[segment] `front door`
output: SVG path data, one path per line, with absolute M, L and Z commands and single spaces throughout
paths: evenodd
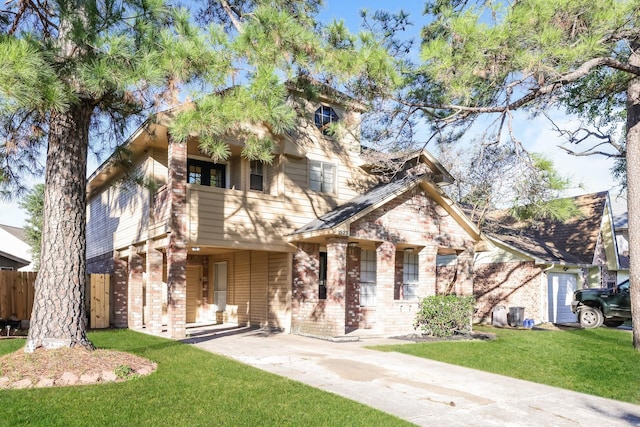
M 225 311 L 226 307 L 227 291 L 227 262 L 219 262 L 214 264 L 214 304 L 216 312 L 221 312 Z
M 202 266 L 187 266 L 186 271 L 186 281 L 187 285 L 186 294 L 186 323 L 196 323 L 199 319 L 199 315 L 202 299 Z

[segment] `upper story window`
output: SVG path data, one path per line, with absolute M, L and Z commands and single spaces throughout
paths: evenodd
M 321 130 L 324 135 L 330 135 L 329 126 L 333 123 L 339 122 L 339 118 L 337 114 L 331 107 L 327 106 L 320 106 L 315 112 L 314 119 L 316 127 Z
M 310 168 L 309 185 L 310 189 L 318 192 L 331 193 L 335 193 L 335 187 L 336 165 L 331 163 L 318 161 L 310 161 Z
M 187 181 L 188 183 L 215 187 L 225 188 L 226 184 L 225 175 L 226 177 L 226 165 L 201 160 L 187 159 L 187 166 L 188 174 Z
M 263 191 L 264 187 L 264 163 L 260 161 L 254 160 L 250 162 L 250 189 L 252 190 Z

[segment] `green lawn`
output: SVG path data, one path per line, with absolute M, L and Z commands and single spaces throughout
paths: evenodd
M 350 400 L 257 369 L 185 344 L 126 330 L 111 330 L 90 333 L 89 337 L 96 346 L 135 353 L 158 363 L 158 370 L 151 375 L 125 382 L 100 385 L 19 390 L 0 390 L 0 426 L 34 425 L 59 426 L 248 426 L 333 426 L 410 425 L 395 417 Z M 25 342 L 17 340 L 0 340 L 0 354 L 6 354 L 19 348 Z
M 495 333 L 498 338 L 492 341 L 458 341 L 378 346 L 374 349 L 384 351 L 394 351 L 504 375 L 622 401 L 640 404 L 640 354 L 632 348 L 632 337 L 631 332 L 609 328 L 560 330 L 526 330 L 502 329 L 483 326 L 474 326 L 475 331 Z

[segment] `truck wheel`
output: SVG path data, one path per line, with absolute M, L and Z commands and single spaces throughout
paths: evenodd
M 603 324 L 604 318 L 600 310 L 593 307 L 585 306 L 580 309 L 578 317 L 580 325 L 584 328 L 597 328 Z
M 604 320 L 604 325 L 608 327 L 615 328 L 619 327 L 620 326 L 624 323 L 624 320 Z

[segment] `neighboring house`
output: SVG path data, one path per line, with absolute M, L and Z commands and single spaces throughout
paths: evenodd
M 31 249 L 26 240 L 25 231 L 21 228 L 4 225 L 0 225 L 0 270 L 31 271 L 33 270 L 31 263 Z
M 242 136 L 227 138 L 230 156 L 226 161 L 215 163 L 199 151 L 197 136 L 182 145 L 172 142 L 165 125 L 171 117 L 160 117 L 159 123 L 146 123 L 125 142 L 137 176 L 154 185 L 142 187 L 122 179 L 125 173 L 110 160 L 92 174 L 88 183 L 87 264 L 89 273 L 114 273 L 112 322 L 118 327 L 145 328 L 158 334 L 166 321 L 169 335 L 183 338 L 187 322 L 218 322 L 275 328 L 288 332 L 325 337 L 340 337 L 365 330 L 386 334 L 411 333 L 420 298 L 436 292 L 436 255 L 457 252 L 461 261 L 454 289 L 461 294 L 472 294 L 471 264 L 475 248 L 487 243 L 477 229 L 438 186 L 453 181 L 442 165 L 427 152 L 418 153 L 392 180 L 376 174 L 362 159 L 359 139 L 360 107 L 332 90 L 315 101 L 306 100 L 292 87 L 291 99 L 304 105 L 296 131 L 271 136 L 276 143 L 273 160 L 270 164 L 242 159 Z M 337 137 L 325 132 L 328 124 L 338 121 L 344 125 Z M 252 132 L 270 135 L 266 127 L 254 123 Z
M 618 250 L 619 256 L 619 262 L 620 264 L 617 276 L 617 282 L 618 284 L 629 278 L 629 244 L 628 221 L 628 213 L 626 212 L 614 217 L 614 228 Z
M 613 229 L 613 218 L 608 191 L 574 197 L 574 202 L 582 214 L 566 221 L 542 220 L 529 225 L 523 225 L 503 211 L 490 214 L 484 231 L 497 249 L 492 252 L 477 254 L 474 265 L 474 292 L 478 301 L 477 320 L 489 321 L 496 306 L 525 307 L 524 317 L 534 319 L 536 323 L 545 322 L 559 323 L 576 321 L 576 316 L 571 312 L 570 305 L 573 293 L 577 288 L 613 286 L 616 282 L 617 271 L 620 267 Z

